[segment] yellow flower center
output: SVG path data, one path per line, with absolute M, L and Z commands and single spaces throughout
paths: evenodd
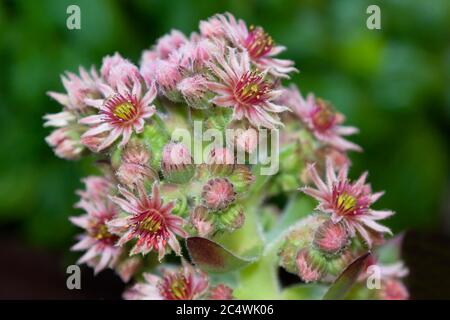
M 338 207 L 343 209 L 344 211 L 348 211 L 354 209 L 357 203 L 357 199 L 347 193 L 343 193 L 338 197 L 337 202 Z
M 181 299 L 186 297 L 187 290 L 186 286 L 186 282 L 183 276 L 175 280 L 173 280 L 170 286 L 170 290 L 174 297 L 178 299 Z
M 155 216 L 153 215 L 149 215 L 149 216 L 142 220 L 139 225 L 139 228 L 150 232 L 153 233 L 158 232 L 162 227 L 162 223 L 161 219 L 155 219 Z
M 105 224 L 101 224 L 96 228 L 94 236 L 97 240 L 101 240 L 104 239 L 109 238 L 112 236 L 110 232 L 108 230 L 106 225 Z
M 126 121 L 132 119 L 135 109 L 134 105 L 130 102 L 125 102 L 118 105 L 114 108 L 113 114 L 119 118 Z

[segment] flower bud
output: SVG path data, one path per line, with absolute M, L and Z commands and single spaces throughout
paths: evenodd
M 241 131 L 236 137 L 236 145 L 238 149 L 248 153 L 251 154 L 257 149 L 258 145 L 258 133 L 255 129 L 251 128 L 249 128 L 249 129 Z
M 247 191 L 252 183 L 254 182 L 255 178 L 251 171 L 247 166 L 243 165 L 236 165 L 233 170 L 233 172 L 229 176 L 229 180 L 233 183 L 235 190 L 239 193 Z
M 341 222 L 337 223 L 333 223 L 330 219 L 321 224 L 317 229 L 314 235 L 313 243 L 314 247 L 323 252 L 332 255 L 336 254 L 342 250 L 347 246 L 349 242 L 349 238 L 347 230 Z
M 303 249 L 309 249 L 316 229 L 327 219 L 321 215 L 311 215 L 292 227 L 292 229 L 286 236 L 278 252 L 279 258 L 279 264 L 287 271 L 294 274 L 298 274 L 297 261 L 298 252 Z
M 84 148 L 80 141 L 80 132 L 76 129 L 69 127 L 63 127 L 55 130 L 45 139 L 48 144 L 53 148 L 56 155 L 61 158 L 69 160 L 75 160 L 79 159 L 80 155 L 84 149 Z
M 178 65 L 175 63 L 163 60 L 159 60 L 157 63 L 156 75 L 155 76 L 156 82 L 159 88 L 164 95 L 170 100 L 177 102 L 181 101 L 181 96 L 177 89 L 177 84 L 181 81 L 182 77 Z
M 214 226 L 210 216 L 207 209 L 203 206 L 196 206 L 190 214 L 190 221 L 197 231 L 199 236 L 204 237 L 208 235 L 214 230 Z
M 228 179 L 224 178 L 215 178 L 208 181 L 206 185 L 204 185 L 202 193 L 202 197 L 203 203 L 207 208 L 211 210 L 216 211 L 222 210 L 226 208 L 235 201 L 236 197 L 236 193 L 233 185 Z
M 193 164 L 193 160 L 191 155 L 187 147 L 180 143 L 169 142 L 171 143 L 166 144 L 163 150 L 162 156 L 161 167 L 164 176 L 169 182 L 178 184 L 182 184 L 188 182 L 192 178 L 195 173 L 195 168 Z
M 296 261 L 298 272 L 300 278 L 307 283 L 314 281 L 318 281 L 323 276 L 324 267 L 321 263 L 317 263 L 313 257 L 308 249 L 303 249 L 298 252 L 297 256 Z
M 229 232 L 232 232 L 240 228 L 244 224 L 245 218 L 244 212 L 242 207 L 238 205 L 231 205 L 228 209 L 221 211 L 214 212 L 213 214 L 215 221 L 217 230 L 225 230 Z
M 232 173 L 234 166 L 234 155 L 229 149 L 225 148 L 215 148 L 211 150 L 211 151 L 207 160 L 208 168 L 211 174 L 215 175 L 226 176 L 230 175 Z
M 186 78 L 182 80 L 177 84 L 177 88 L 180 92 L 190 107 L 200 109 L 206 109 L 209 105 L 209 97 L 206 96 L 208 91 L 207 86 L 207 81 L 203 75 L 194 75 L 194 76 Z
M 213 300 L 232 300 L 233 298 L 232 294 L 233 290 L 229 287 L 223 284 L 220 284 L 211 288 L 209 291 L 208 299 Z
M 133 188 L 139 183 L 148 180 L 154 181 L 157 177 L 157 173 L 150 167 L 150 152 L 146 149 L 142 143 L 135 140 L 132 140 L 123 151 L 121 159 L 121 163 L 118 168 L 116 174 L 121 183 L 130 187 Z
M 137 67 L 128 60 L 123 58 L 120 54 L 116 53 L 115 52 L 114 56 L 106 56 L 103 60 L 101 69 L 101 73 L 103 77 L 113 88 L 117 88 L 120 83 L 130 86 L 132 86 L 133 81 L 141 81 L 142 77 Z

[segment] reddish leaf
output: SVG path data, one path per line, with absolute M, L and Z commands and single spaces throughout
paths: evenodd
M 367 265 L 367 262 L 372 253 L 367 252 L 352 262 L 339 276 L 330 287 L 322 299 L 327 300 L 340 300 L 344 299 L 347 294 L 357 280 L 359 276 L 364 269 Z
M 187 245 L 192 262 L 196 264 L 201 270 L 208 272 L 222 273 L 237 270 L 253 262 L 255 259 L 244 259 L 237 256 L 219 244 L 206 238 L 198 237 L 191 237 L 185 240 Z

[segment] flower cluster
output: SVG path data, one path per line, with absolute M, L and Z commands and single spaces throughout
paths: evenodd
M 143 273 L 144 282 L 135 284 L 124 293 L 124 298 L 128 300 L 196 300 L 200 299 L 219 300 L 228 300 L 232 299 L 232 291 L 228 286 L 221 284 L 214 287 L 210 287 L 208 279 L 205 273 L 195 269 L 183 259 L 182 265 L 178 270 L 173 268 L 161 270 L 162 277 L 148 273 Z
M 84 178 L 85 190 L 77 192 L 81 200 L 75 206 L 84 213 L 70 218 L 71 222 L 84 230 L 73 250 L 84 252 L 78 262 L 87 264 L 97 273 L 107 268 L 114 269 L 124 281 L 136 280 L 123 294 L 124 299 L 161 299 L 168 300 L 254 298 L 244 294 L 259 291 L 243 288 L 239 281 L 250 274 L 244 266 L 251 263 L 265 263 L 270 256 L 270 267 L 263 265 L 262 270 L 273 268 L 278 264 L 307 282 L 330 283 L 356 258 L 368 250 L 378 248 L 390 230 L 378 222 L 392 215 L 393 211 L 372 209 L 372 205 L 382 196 L 381 192 L 373 193 L 364 173 L 356 182 L 347 178 L 350 162 L 347 152 L 362 150 L 345 137 L 357 132 L 356 128 L 343 125 L 344 117 L 329 103 L 310 94 L 304 99 L 296 87 L 282 85 L 297 70 L 291 61 L 278 57 L 285 50 L 260 26 L 250 26 L 226 12 L 200 22 L 199 31 L 188 36 L 174 29 L 143 52 L 139 66 L 116 53 L 104 58 L 99 69 L 80 69 L 78 74 L 67 72 L 61 77 L 65 93 L 49 92 L 49 96 L 61 105 L 59 113 L 44 115 L 44 126 L 55 128 L 46 139 L 58 157 L 75 160 L 87 155 L 95 158 L 104 175 Z M 304 213 L 287 231 L 284 223 L 292 218 L 280 217 L 279 199 L 297 199 L 300 190 L 320 202 L 312 214 Z M 221 138 L 230 130 L 238 132 L 231 140 L 206 147 L 199 161 L 196 146 L 205 147 L 205 141 L 199 142 L 194 129 L 198 121 L 205 130 L 214 129 Z M 383 289 L 375 298 L 407 298 L 407 291 L 396 275 L 385 271 L 382 282 Z M 265 157 L 258 153 L 266 147 L 261 142 L 268 131 L 280 133 L 281 153 L 272 148 Z M 279 158 L 280 170 L 271 176 L 261 175 L 259 164 L 269 156 Z M 193 139 L 184 139 L 176 134 L 179 128 L 193 133 Z M 209 271 L 226 272 L 226 276 L 210 276 Z M 277 249 L 264 257 L 252 255 Z M 304 205 L 290 211 L 307 210 Z M 246 283 L 260 283 L 256 278 Z M 180 261 L 178 268 L 173 265 L 173 261 Z

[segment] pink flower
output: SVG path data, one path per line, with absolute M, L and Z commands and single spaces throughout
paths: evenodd
M 196 270 L 184 260 L 182 260 L 183 264 L 178 270 L 163 270 L 161 277 L 148 273 L 144 273 L 144 282 L 136 284 L 124 293 L 124 299 L 131 300 L 193 300 L 203 298 L 209 286 L 207 275 L 205 273 Z
M 65 94 L 54 92 L 48 92 L 48 95 L 72 112 L 85 112 L 87 107 L 84 101 L 87 98 L 97 98 L 101 96 L 101 92 L 98 88 L 98 84 L 100 79 L 94 67 L 93 66 L 89 72 L 80 66 L 79 71 L 80 76 L 68 71 L 65 75 L 61 76 L 62 82 L 66 90 Z
M 409 298 L 409 293 L 407 289 L 404 285 L 400 280 L 390 278 L 382 281 L 381 286 L 380 298 L 383 300 L 408 300 Z
M 76 117 L 72 112 L 67 111 L 63 111 L 58 113 L 52 114 L 47 114 L 43 117 L 46 122 L 44 123 L 44 127 L 65 127 L 73 123 L 75 123 Z
M 124 211 L 129 214 L 124 217 L 120 217 L 110 222 L 109 225 L 114 232 L 123 231 L 124 232 L 116 245 L 121 246 L 133 239 L 138 239 L 130 254 L 135 254 L 139 253 L 146 254 L 153 250 L 158 252 L 160 261 L 165 256 L 167 244 L 177 255 L 181 255 L 181 249 L 176 236 L 186 237 L 186 232 L 182 229 L 183 219 L 172 214 L 174 203 L 163 204 L 160 195 L 159 187 L 158 183 L 154 183 L 152 189 L 152 194 L 149 196 L 142 185 L 138 186 L 139 197 L 119 186 L 119 192 L 124 198 L 115 196 L 110 198 Z
M 409 271 L 404 265 L 403 260 L 389 265 L 384 265 L 378 264 L 376 259 L 372 258 L 368 263 L 367 269 L 365 273 L 362 273 L 359 280 L 362 281 L 366 281 L 370 276 L 374 274 L 370 267 L 374 266 L 378 267 L 377 274 L 381 279 L 381 287 L 379 291 L 379 295 L 380 299 L 385 300 L 405 300 L 409 299 L 409 292 L 400 279 L 408 275 Z
M 253 27 L 247 28 L 246 23 L 242 20 L 237 20 L 234 16 L 229 13 L 224 14 L 219 14 L 216 19 L 220 20 L 225 37 L 234 45 L 243 49 L 248 53 L 251 60 L 257 67 L 264 70 L 269 68 L 269 72 L 275 76 L 289 78 L 287 74 L 296 70 L 293 66 L 294 62 L 289 60 L 284 60 L 275 58 L 273 57 L 279 54 L 286 49 L 282 46 L 276 46 L 271 36 L 270 36 L 260 27 Z M 213 18 L 214 23 L 217 24 L 216 20 Z
M 122 140 L 118 147 L 124 147 L 128 142 L 133 132 L 140 133 L 144 130 L 145 120 L 151 117 L 156 111 L 155 106 L 150 105 L 156 96 L 156 89 L 153 84 L 145 92 L 142 88 L 140 81 L 135 81 L 131 89 L 119 82 L 116 92 L 111 86 L 103 85 L 102 89 L 109 98 L 96 100 L 92 99 L 86 99 L 87 104 L 100 110 L 98 114 L 86 117 L 78 121 L 83 124 L 92 125 L 94 126 L 83 134 L 82 138 L 97 136 L 105 132 L 109 133 L 98 147 L 96 151 L 100 151 L 108 147 L 120 136 L 122 136 Z
M 97 273 L 108 267 L 114 267 L 123 250 L 114 245 L 119 237 L 110 233 L 106 224 L 118 215 L 118 208 L 108 198 L 112 185 L 107 179 L 100 177 L 89 177 L 84 180 L 86 186 L 86 190 L 77 192 L 82 199 L 75 206 L 83 210 L 87 213 L 78 217 L 71 217 L 70 221 L 74 224 L 86 230 L 86 232 L 80 236 L 80 241 L 71 248 L 76 251 L 87 250 L 85 254 L 78 260 L 78 264 L 85 263 L 95 268 L 93 272 Z
M 370 185 L 365 183 L 367 173 L 364 173 L 357 181 L 352 183 L 347 177 L 349 167 L 345 166 L 339 170 L 338 176 L 336 176 L 332 161 L 328 158 L 326 162 L 326 183 L 321 179 L 314 165 L 309 165 L 308 170 L 311 179 L 318 189 L 307 187 L 300 189 L 305 193 L 319 200 L 318 210 L 331 214 L 331 218 L 334 223 L 343 222 L 346 226 L 350 236 L 354 236 L 356 231 L 360 234 L 370 247 L 372 243 L 370 232 L 365 228 L 368 228 L 378 233 L 391 233 L 390 229 L 376 222 L 377 221 L 389 217 L 395 213 L 386 209 L 381 211 L 371 209 L 370 206 L 382 196 L 383 192 L 372 193 Z
M 56 155 L 61 158 L 69 160 L 75 160 L 79 158 L 84 148 L 80 141 L 79 133 L 72 129 L 72 130 L 68 127 L 62 127 L 64 128 L 59 128 L 53 131 L 50 135 L 45 138 L 46 142 L 53 148 Z
M 116 89 L 119 85 L 121 83 L 126 85 L 132 87 L 134 82 L 141 81 L 142 77 L 137 67 L 132 63 L 128 60 L 123 58 L 119 53 L 115 53 L 114 56 L 107 56 L 103 59 L 103 63 L 101 69 L 101 74 L 104 79 L 112 88 Z
M 314 135 L 319 141 L 334 147 L 342 151 L 350 150 L 361 151 L 361 148 L 357 145 L 341 137 L 344 136 L 351 135 L 358 132 L 358 129 L 354 127 L 342 126 L 341 125 L 344 120 L 343 116 L 333 110 L 330 104 L 320 99 L 316 99 L 313 94 L 309 94 L 306 101 L 301 95 L 297 88 L 293 86 L 286 90 L 284 94 L 289 96 L 285 97 L 286 103 L 295 113 L 304 124 Z
M 266 127 L 271 129 L 282 125 L 276 114 L 289 109 L 271 102 L 280 95 L 281 91 L 273 89 L 273 85 L 265 81 L 265 73 L 260 73 L 256 71 L 251 71 L 248 54 L 244 52 L 239 54 L 234 50 L 230 48 L 227 61 L 222 55 L 216 55 L 217 64 L 213 63 L 208 64 L 210 68 L 219 80 L 219 82 L 209 82 L 209 88 L 218 94 L 212 101 L 215 105 L 226 107 L 233 107 L 234 111 L 233 118 L 239 120 L 246 118 L 250 123 L 256 127 Z

